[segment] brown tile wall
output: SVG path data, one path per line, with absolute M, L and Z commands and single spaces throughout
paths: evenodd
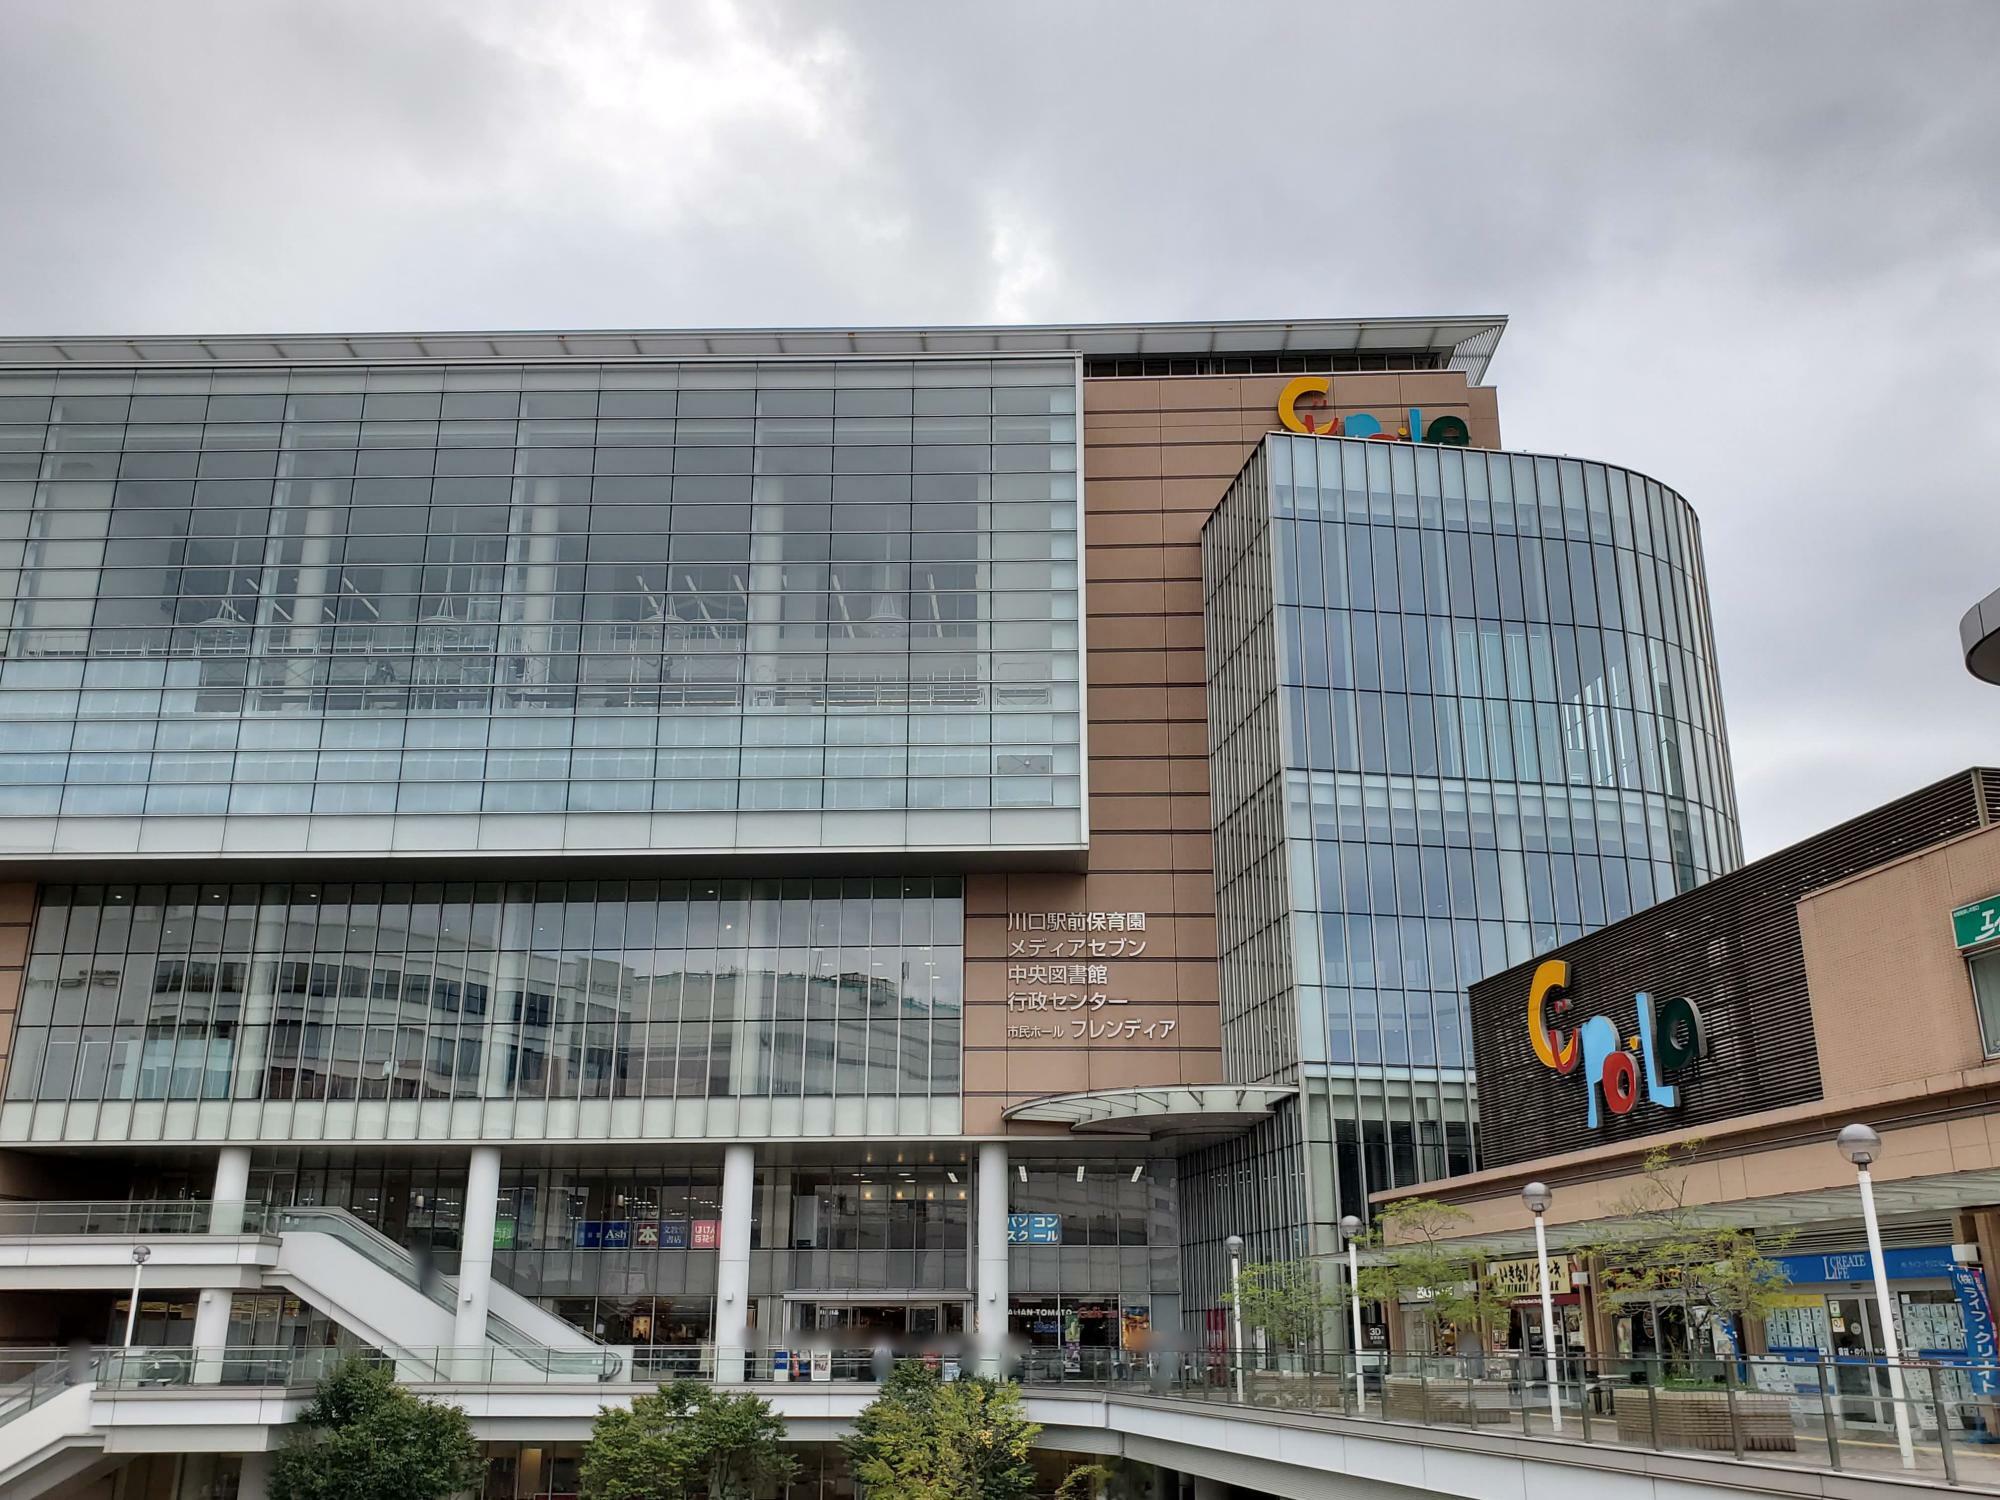
M 1981 1066 L 1985 1060 L 1968 970 L 1952 939 L 1949 914 L 1954 908 L 2000 892 L 2000 826 L 1969 834 L 1806 896 L 1798 908 L 1824 1095 L 1830 1098 Z
M 1208 1083 L 1222 1080 L 1208 772 L 1200 527 L 1263 435 L 1277 428 L 1276 399 L 1291 376 L 1100 379 L 1084 386 L 1085 557 L 1091 849 L 1086 874 L 974 875 L 967 891 L 966 1131 L 994 1132 L 1004 1107 L 1046 1094 L 1137 1086 Z M 1146 911 L 1148 946 L 1143 957 L 1110 961 L 1109 995 L 1131 1003 L 1094 1013 L 1098 1017 L 1177 1022 L 1168 1039 L 1008 1040 L 1008 1024 L 1054 1024 L 1052 1017 L 1008 1013 L 1008 913 L 1067 911 Z M 1462 372 L 1334 375 L 1329 405 L 1340 414 L 1369 410 L 1390 430 L 1408 407 L 1465 418 L 1476 446 L 1500 445 L 1495 391 L 1467 385 Z
M 0 1077 L 4 1077 L 11 1047 L 22 990 L 23 978 L 35 905 L 36 887 L 32 882 L 0 882 Z

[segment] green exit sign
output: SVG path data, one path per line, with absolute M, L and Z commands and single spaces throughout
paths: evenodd
M 1960 907 L 1952 912 L 1952 921 L 1955 941 L 1958 948 L 1963 949 L 1980 945 L 2000 938 L 2000 894 Z

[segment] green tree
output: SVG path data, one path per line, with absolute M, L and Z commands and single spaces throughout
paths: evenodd
M 874 1401 L 857 1417 L 854 1434 L 843 1441 L 857 1482 L 872 1500 L 1022 1500 L 1034 1492 L 1036 1477 L 1030 1453 L 1041 1426 L 1027 1419 L 1017 1384 L 972 1377 L 947 1382 L 921 1361 L 899 1362 Z M 1070 1471 L 1058 1493 L 1065 1497 L 1087 1497 L 1100 1488 L 1104 1472 L 1093 1464 Z
M 633 1400 L 630 1408 L 602 1408 L 580 1464 L 580 1485 L 586 1500 L 673 1500 L 699 1490 L 711 1500 L 754 1500 L 784 1487 L 796 1473 L 797 1460 L 784 1451 L 785 1426 L 761 1396 L 720 1394 L 701 1381 L 679 1380 Z
M 465 1413 L 456 1407 L 421 1399 L 396 1383 L 391 1368 L 352 1357 L 328 1375 L 299 1419 L 297 1429 L 273 1462 L 268 1486 L 273 1500 L 436 1500 L 481 1486 L 485 1467 Z
M 1485 1349 L 1488 1329 L 1506 1314 L 1512 1300 L 1489 1279 L 1478 1251 L 1452 1241 L 1470 1217 L 1462 1209 L 1436 1200 L 1407 1199 L 1386 1206 L 1377 1214 L 1372 1259 L 1360 1267 L 1359 1293 L 1364 1301 L 1415 1308 L 1429 1335 L 1429 1353 L 1449 1353 L 1447 1331 L 1474 1335 L 1478 1351 Z
M 1689 1202 L 1688 1170 L 1703 1144 L 1697 1137 L 1647 1153 L 1638 1183 L 1612 1207 L 1618 1228 L 1583 1248 L 1597 1259 L 1599 1284 L 1611 1298 L 1652 1302 L 1660 1347 L 1669 1378 L 1699 1378 L 1699 1335 L 1721 1315 L 1735 1320 L 1739 1340 L 1744 1318 L 1766 1316 L 1789 1281 L 1783 1265 L 1769 1252 L 1783 1249 L 1793 1236 L 1789 1230 L 1759 1236 L 1748 1228 L 1708 1221 L 1699 1205 Z
M 1318 1346 L 1323 1336 L 1326 1312 L 1342 1305 L 1339 1295 L 1326 1287 L 1314 1261 L 1254 1263 L 1241 1266 L 1238 1293 L 1227 1293 L 1221 1300 L 1226 1307 L 1240 1305 L 1243 1323 L 1262 1332 L 1276 1345 L 1299 1351 Z

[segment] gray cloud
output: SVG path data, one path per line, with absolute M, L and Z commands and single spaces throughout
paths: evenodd
M 1988 539 L 2000 462 L 2000 94 L 2000 8 L 1987 3 L 1546 4 L 1343 7 L 1263 4 L 548 6 L 517 0 L 73 4 L 28 0 L 7 9 L 0 58 L 0 331 L 87 332 L 1148 318 L 1507 311 L 1514 323 L 1493 371 L 1510 443 L 1628 461 L 1684 491 L 1703 513 L 1728 711 L 1751 852 L 1766 850 L 1954 768 L 1999 754 L 2000 697 L 1966 678 L 1954 655 L 1957 613 L 2000 580 L 2000 547 Z

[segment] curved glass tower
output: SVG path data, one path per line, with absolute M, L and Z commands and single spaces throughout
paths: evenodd
M 1735 867 L 1742 859 L 1695 512 L 1680 496 L 1647 477 L 1603 463 L 1445 446 L 1272 434 L 1253 457 L 1203 532 L 1225 1052 L 1232 1081 L 1298 1083 L 1299 1111 L 1224 1151 L 1216 1175 L 1235 1181 L 1238 1219 L 1269 1254 L 1332 1249 L 1331 1226 L 1378 1190 L 1473 1169 L 1478 1117 L 1464 989 L 1471 982 Z

